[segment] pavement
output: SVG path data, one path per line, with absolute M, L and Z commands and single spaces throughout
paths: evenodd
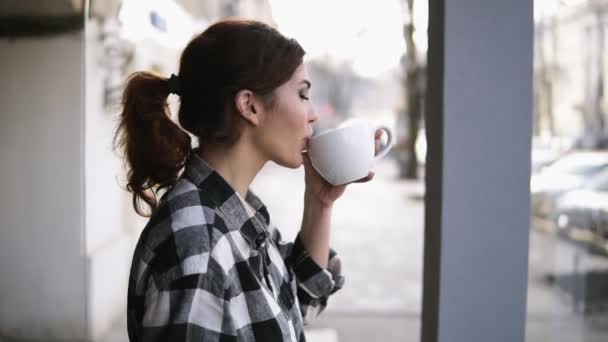
M 361 341 L 418 341 L 419 329 L 419 318 L 421 307 L 424 203 L 423 198 L 424 187 L 422 181 L 404 181 L 396 178 L 398 170 L 393 160 L 388 159 L 380 162 L 374 169 L 376 174 L 372 182 L 349 185 L 344 195 L 337 201 L 333 210 L 331 246 L 340 255 L 346 280 L 345 286 L 331 298 L 326 310 L 307 330 L 307 339 L 312 342 Z M 252 188 L 266 204 L 275 225 L 280 229 L 285 240 L 294 240 L 300 227 L 303 207 L 304 185 L 304 169 L 291 170 L 269 163 L 253 182 Z
M 375 178 L 370 182 L 349 185 L 344 195 L 337 201 L 333 210 L 331 247 L 337 251 L 342 260 L 343 272 L 346 277 L 346 286 L 331 301 L 327 311 L 349 313 L 370 312 L 389 313 L 419 313 L 421 306 L 421 291 L 423 239 L 423 182 L 402 181 L 396 178 L 397 169 L 390 159 L 377 164 Z M 303 169 L 289 170 L 269 163 L 252 184 L 252 188 L 267 205 L 271 218 L 286 240 L 294 240 L 300 227 L 302 215 L 304 190 Z
M 346 280 L 345 287 L 330 299 L 328 307 L 316 321 L 306 328 L 308 342 L 419 341 L 422 285 L 424 190 L 423 181 L 399 181 L 396 163 L 386 158 L 375 167 L 376 175 L 372 182 L 350 185 L 343 197 L 337 201 L 333 212 L 331 245 L 341 256 Z M 568 290 L 558 286 L 554 276 L 566 274 L 582 274 L 596 270 L 608 270 L 608 259 L 592 255 L 548 234 L 531 230 L 531 239 L 527 321 L 527 342 L 608 342 L 608 309 L 602 307 L 588 310 L 580 306 Z M 269 163 L 253 182 L 252 188 L 267 205 L 272 221 L 280 229 L 285 240 L 293 240 L 299 229 L 302 215 L 304 190 L 303 169 L 291 170 Z M 102 342 L 126 342 L 126 328 L 122 319 Z

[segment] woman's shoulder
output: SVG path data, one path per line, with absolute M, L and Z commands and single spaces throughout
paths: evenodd
M 211 195 L 206 191 L 186 177 L 180 177 L 176 183 L 164 194 L 158 206 L 162 204 L 166 205 L 170 208 L 178 209 L 187 206 L 201 206 L 210 209 L 216 209 L 219 205 L 213 199 Z
M 149 219 L 141 237 L 149 248 L 155 249 L 159 243 L 172 238 L 179 247 L 191 244 L 194 240 L 198 241 L 209 236 L 211 231 L 218 222 L 218 207 L 211 201 L 207 200 L 206 196 L 197 186 L 187 179 L 182 178 L 164 194 Z M 209 248 L 212 241 L 207 241 L 203 246 Z
M 205 200 L 204 194 L 192 183 L 186 179 L 181 179 L 174 187 L 167 191 L 151 216 L 140 236 L 134 257 L 143 257 L 145 263 L 154 268 L 154 273 L 162 273 L 164 277 L 175 279 L 181 276 L 196 273 L 206 273 L 209 267 L 210 259 L 218 252 L 214 251 L 228 246 L 221 242 L 225 237 L 224 223 L 217 214 L 217 208 L 211 203 Z M 218 255 L 225 255 L 227 251 L 224 251 Z

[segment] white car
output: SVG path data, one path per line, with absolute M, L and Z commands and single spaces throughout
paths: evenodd
M 604 170 L 608 170 L 608 151 L 573 151 L 566 154 L 554 162 L 545 167 L 540 171 L 532 176 L 531 181 L 531 204 L 532 214 L 536 216 L 545 217 L 552 211 L 556 199 L 567 192 L 580 188 L 593 177 L 597 175 Z

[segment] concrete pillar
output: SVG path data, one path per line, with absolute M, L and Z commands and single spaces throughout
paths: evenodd
M 422 341 L 524 341 L 525 332 L 529 215 L 529 186 L 532 116 L 532 61 L 533 15 L 532 2 L 527 0 L 504 1 L 498 0 L 429 0 L 429 32 L 427 116 L 428 154 L 427 160 Z
M 0 74 L 2 78 L 2 90 L 0 94 L 0 185 L 2 191 L 2 204 L 0 210 L 2 237 L 0 241 L 0 304 L 0 337 L 47 340 L 80 340 L 86 335 L 86 263 L 84 237 L 85 207 L 84 166 L 84 89 L 83 66 L 84 41 L 82 32 L 57 37 L 0 41 Z

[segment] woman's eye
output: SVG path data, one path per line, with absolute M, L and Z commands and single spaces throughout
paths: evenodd
M 305 100 L 309 100 L 309 97 L 302 93 L 301 92 L 300 97 Z

